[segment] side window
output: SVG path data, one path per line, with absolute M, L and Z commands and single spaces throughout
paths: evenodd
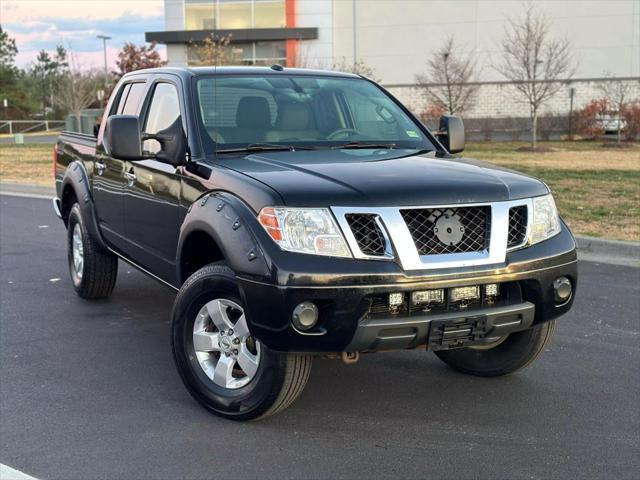
M 126 100 L 131 87 L 131 84 L 127 84 L 123 87 L 122 91 L 117 108 L 114 113 L 112 110 L 112 113 L 118 114 L 118 115 L 122 113 L 124 106 Z
M 136 115 L 138 112 L 138 108 L 144 93 L 145 87 L 145 83 L 133 83 L 130 88 L 123 108 L 120 113 L 124 115 Z
M 168 128 L 180 118 L 179 97 L 176 88 L 173 84 L 165 83 L 158 83 L 155 87 L 146 119 L 143 131 L 147 133 L 157 133 Z M 160 149 L 159 143 L 155 140 L 146 140 L 143 145 L 143 149 L 156 154 Z

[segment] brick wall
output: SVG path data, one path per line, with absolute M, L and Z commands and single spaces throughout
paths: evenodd
M 463 115 L 467 118 L 529 117 L 529 108 L 526 102 L 514 88 L 513 84 L 503 83 L 484 83 L 480 85 L 474 108 Z M 561 90 L 541 108 L 541 115 L 554 114 L 565 114 L 569 111 L 570 103 L 570 88 L 574 88 L 574 111 L 594 99 L 601 98 L 602 94 L 597 85 L 602 84 L 603 79 L 587 79 L 585 80 L 576 80 L 563 84 Z M 419 112 L 428 104 L 424 91 L 414 85 L 391 85 L 386 87 L 389 91 L 414 112 Z M 640 77 L 635 79 L 611 80 L 605 81 L 623 81 L 631 85 L 633 93 L 631 97 L 636 100 L 640 98 Z

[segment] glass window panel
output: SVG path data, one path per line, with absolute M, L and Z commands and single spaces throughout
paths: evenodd
M 215 16 L 216 18 L 216 8 L 214 0 L 209 2 L 205 2 L 189 4 L 185 4 L 185 28 L 188 30 L 192 30 L 215 29 L 216 25 Z
M 275 76 L 271 75 L 207 77 L 200 78 L 197 82 L 199 119 L 201 123 L 205 150 L 210 154 L 217 148 L 235 148 L 258 142 L 265 142 L 325 148 L 330 148 L 353 141 L 395 143 L 399 148 L 432 150 L 433 146 L 423 134 L 420 127 L 378 87 L 365 80 L 350 78 L 290 75 L 284 72 Z M 351 130 L 349 134 L 344 134 L 343 129 Z
M 275 41 L 273 42 L 256 42 L 256 48 L 255 59 L 281 59 L 286 58 L 286 45 L 284 41 Z
M 121 113 L 124 115 L 137 115 L 139 106 L 145 90 L 146 84 L 144 83 L 134 83 L 131 87 L 128 94 L 125 102 L 124 107 Z
M 237 29 L 252 28 L 252 6 L 250 1 L 220 1 L 219 7 L 220 13 L 220 22 L 219 29 Z
M 131 86 L 131 84 L 126 84 L 122 89 L 122 90 L 117 108 L 114 113 L 113 108 L 112 110 L 112 114 L 113 113 L 121 114 L 123 110 L 125 102 Z
M 255 4 L 254 23 L 255 28 L 271 28 L 286 27 L 286 17 L 285 0 L 256 0 Z
M 175 86 L 168 83 L 160 83 L 156 85 L 145 124 L 144 131 L 148 133 L 157 133 L 171 126 L 180 116 L 179 97 Z M 143 145 L 144 150 L 150 151 L 156 153 L 160 150 L 160 144 L 155 140 L 146 140 Z

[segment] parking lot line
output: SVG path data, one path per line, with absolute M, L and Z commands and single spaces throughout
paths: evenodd
M 19 471 L 8 466 L 0 463 L 0 479 L 5 480 L 37 480 L 36 478 Z

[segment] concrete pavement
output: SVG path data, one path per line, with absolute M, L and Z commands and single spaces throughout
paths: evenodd
M 240 424 L 212 417 L 191 399 L 174 370 L 169 343 L 169 316 L 175 293 L 122 263 L 112 299 L 90 303 L 75 296 L 67 272 L 64 229 L 46 200 L 0 196 L 0 462 L 40 479 L 137 478 L 361 478 L 636 478 L 640 467 L 640 316 L 640 269 L 581 261 L 580 282 L 574 310 L 559 321 L 556 337 L 535 364 L 517 375 L 486 380 L 454 373 L 432 354 L 420 350 L 366 355 L 350 367 L 329 359 L 316 361 L 307 390 L 288 411 L 264 421 Z

